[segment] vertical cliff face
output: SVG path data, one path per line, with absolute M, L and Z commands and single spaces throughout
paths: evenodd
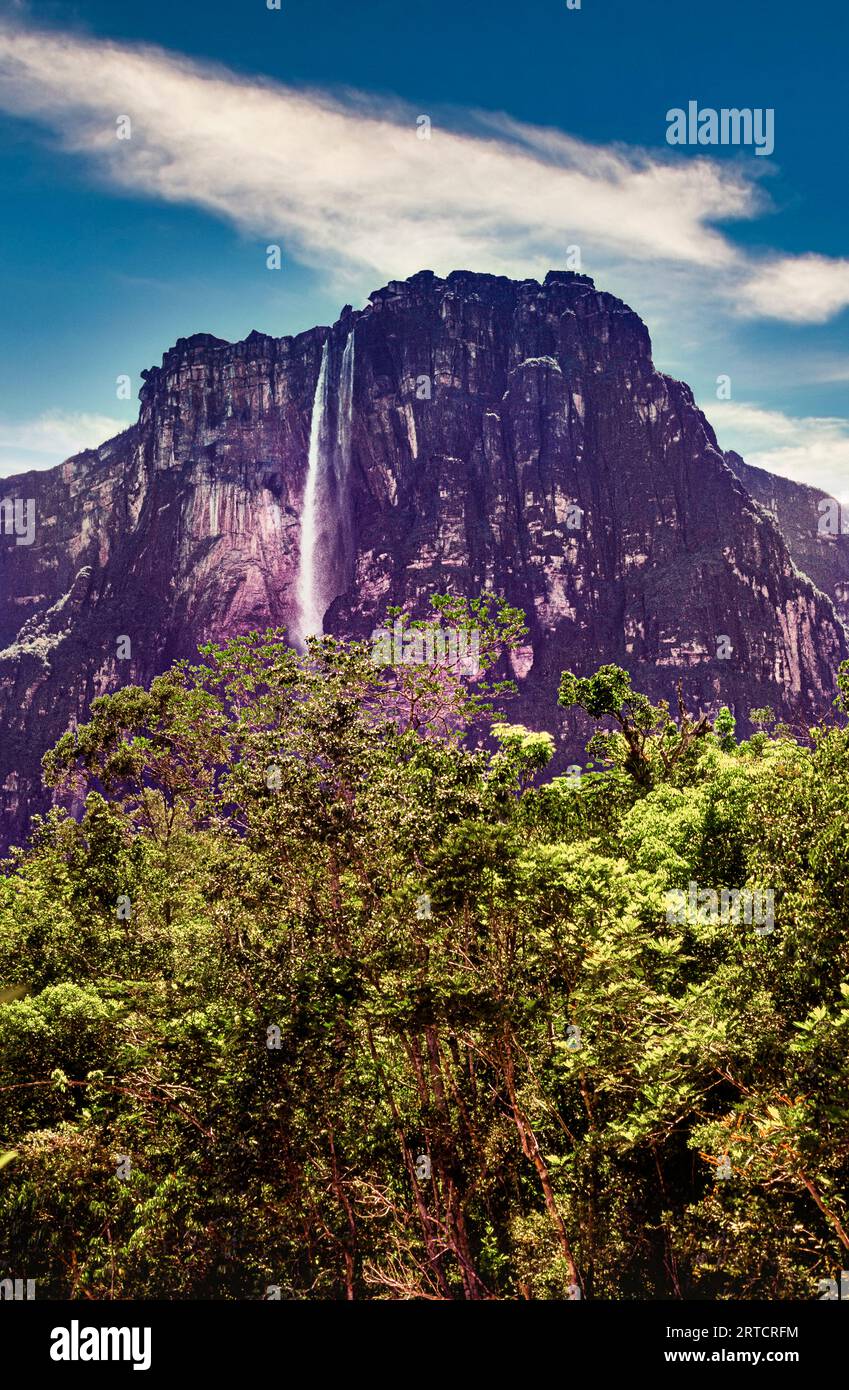
M 786 717 L 808 718 L 828 706 L 847 638 L 828 598 L 796 569 L 776 521 L 757 505 L 722 453 L 687 387 L 654 371 L 646 328 L 631 310 L 578 274 L 551 272 L 543 284 L 458 272 L 443 280 L 425 272 L 376 292 L 363 312 L 346 311 L 334 326 L 279 340 L 255 333 L 236 345 L 203 334 L 179 341 L 145 377 L 137 426 L 52 471 L 6 480 L 2 495 L 35 501 L 36 531 L 31 546 L 0 534 L 0 811 L 7 840 L 21 837 L 29 811 L 40 804 L 39 756 L 72 721 L 82 719 L 92 696 L 129 681 L 145 683 L 179 656 L 194 657 L 198 643 L 272 625 L 285 625 L 296 640 L 322 622 L 328 632 L 368 636 L 390 602 L 425 608 L 433 592 L 497 590 L 529 615 L 530 639 L 511 665 L 523 691 L 514 712 L 569 739 L 570 731 L 555 703 L 560 670 L 587 672 L 606 660 L 626 665 L 649 695 L 670 695 L 680 672 L 692 703 L 730 703 L 742 717 L 751 705 L 770 703 Z
M 579 275 L 551 273 L 543 286 L 459 273 L 442 282 L 424 274 L 373 295 L 373 310 L 358 322 L 354 450 L 359 467 L 356 573 L 349 592 L 332 607 L 325 623 L 335 631 L 369 631 L 388 602 L 422 602 L 442 588 L 498 588 L 530 616 L 530 643 L 513 668 L 523 680 L 523 713 L 554 728 L 553 693 L 561 668 L 588 671 L 603 660 L 630 667 L 641 687 L 656 696 L 670 695 L 679 671 L 693 700 L 713 707 L 726 700 L 742 718 L 755 703 L 769 703 L 802 718 L 827 705 L 846 637 L 827 599 L 797 573 L 777 526 L 754 503 L 726 461 L 687 387 L 654 371 L 647 331 L 635 313 Z M 432 399 L 419 399 L 422 374 L 432 381 Z
M 849 532 L 846 528 L 846 517 L 834 499 L 818 489 L 749 465 L 736 452 L 730 451 L 724 456 L 751 496 L 775 519 L 795 563 L 832 601 L 844 625 L 849 625 Z

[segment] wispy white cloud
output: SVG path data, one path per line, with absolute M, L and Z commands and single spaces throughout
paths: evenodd
M 130 422 L 97 414 L 48 412 L 32 420 L 11 422 L 0 418 L 0 476 L 5 477 L 35 469 L 48 468 L 87 448 L 93 448 L 127 428 Z
M 764 409 L 752 404 L 728 401 L 710 403 L 709 416 L 722 448 L 736 450 L 748 463 L 821 489 L 844 503 L 849 503 L 849 421 L 838 417 L 792 417 L 780 411 Z
M 809 374 L 808 380 L 829 384 L 849 382 L 849 358 L 842 358 L 815 364 Z
M 636 269 L 661 298 L 659 284 L 670 269 L 671 294 L 679 291 L 688 271 L 699 271 L 701 288 L 750 314 L 819 323 L 849 302 L 847 263 L 817 255 L 754 260 L 715 225 L 757 215 L 765 205 L 757 159 L 743 165 L 588 144 L 557 131 L 524 126 L 505 115 L 472 113 L 434 124 L 431 140 L 418 139 L 415 110 L 352 92 L 340 94 L 293 89 L 147 47 L 137 47 L 0 25 L 0 107 L 49 126 L 64 149 L 91 161 L 99 176 L 114 187 L 204 209 L 254 236 L 283 243 L 300 260 L 344 280 L 401 278 L 427 266 L 442 274 L 459 267 L 523 276 L 563 264 L 567 245 L 578 244 L 592 273 L 618 266 L 617 288 L 625 288 Z M 132 139 L 117 139 L 117 117 L 130 117 Z
M 775 258 L 752 268 L 741 288 L 741 312 L 756 317 L 764 317 L 799 323 L 824 323 L 849 303 L 849 259 L 834 259 L 814 254 Z

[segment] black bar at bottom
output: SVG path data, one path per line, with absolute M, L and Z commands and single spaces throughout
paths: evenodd
M 141 1384 L 180 1374 L 238 1375 L 241 1390 L 246 1376 L 262 1381 L 273 1370 L 281 1377 L 366 1372 L 383 1384 L 394 1374 L 433 1384 L 465 1367 L 478 1376 L 488 1361 L 503 1371 L 505 1358 L 517 1356 L 525 1370 L 553 1373 L 552 1357 L 566 1375 L 578 1356 L 583 1372 L 670 1374 L 685 1384 L 693 1371 L 742 1365 L 759 1378 L 791 1372 L 808 1383 L 816 1372 L 841 1366 L 849 1340 L 849 1308 L 840 1302 L 788 1303 L 732 1302 L 700 1303 L 570 1302 L 452 1304 L 282 1302 L 5 1302 L 0 1302 L 0 1334 L 4 1364 L 62 1382 L 128 1374 Z

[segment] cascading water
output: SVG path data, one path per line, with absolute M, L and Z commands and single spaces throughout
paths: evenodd
M 323 634 L 323 617 L 333 600 L 349 586 L 352 558 L 352 520 L 349 485 L 351 468 L 354 362 L 354 334 L 352 329 L 345 343 L 334 402 L 329 388 L 330 338 L 324 344 L 312 412 L 307 477 L 302 509 L 300 559 L 297 589 L 298 611 L 297 646 L 304 647 L 308 636 Z M 330 420 L 333 402 L 336 414 L 336 429 L 332 431 Z
M 317 563 L 318 495 L 322 456 L 322 440 L 327 403 L 327 374 L 329 354 L 329 339 L 324 342 L 319 373 L 313 405 L 309 446 L 307 477 L 302 508 L 300 546 L 300 561 L 297 589 L 299 616 L 298 633 L 299 645 L 304 645 L 308 636 L 321 634 L 323 614 L 317 590 Z
M 353 408 L 354 350 L 354 332 L 352 328 L 347 337 L 343 354 L 340 374 L 339 397 L 338 441 L 342 475 L 339 480 L 343 485 L 347 483 L 347 476 L 350 468 L 351 448 L 351 432 Z
M 333 582 L 329 602 L 345 591 L 351 584 L 353 559 L 353 524 L 350 483 L 352 448 L 354 361 L 354 332 L 353 327 L 347 337 L 342 359 L 338 397 L 337 444 L 335 455 L 335 493 L 333 511 L 335 520 L 336 544 L 330 550 L 334 557 Z

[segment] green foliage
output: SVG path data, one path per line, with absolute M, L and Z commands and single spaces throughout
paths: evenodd
M 597 1298 L 807 1298 L 846 1261 L 849 1140 L 849 735 L 839 727 L 817 729 L 809 746 L 762 733 L 738 746 L 728 709 L 711 721 L 650 703 L 615 666 L 583 679 L 564 673 L 560 700 L 611 724 L 590 742 L 603 766 L 539 782 L 556 748 L 551 735 L 495 719 L 488 748 L 475 745 L 476 721 L 504 687 L 485 683 L 503 645 L 522 636 L 521 616 L 495 601 L 436 603 L 438 621 L 482 631 L 479 680 L 443 667 L 380 668 L 367 645 L 318 639 L 298 658 L 277 633 L 240 638 L 152 682 L 93 702 L 89 723 L 63 737 L 44 765 L 61 796 L 86 798 L 80 820 L 55 810 L 0 881 L 0 1273 L 37 1279 L 40 1296 L 100 1298 L 262 1297 L 270 1284 L 292 1299 L 564 1299 L 574 1285 Z M 693 886 L 773 891 L 774 929 L 686 909 L 670 919 L 668 893 Z
M 710 733 L 710 723 L 703 714 L 693 721 L 686 712 L 680 681 L 678 688 L 679 722 L 671 720 L 669 702 L 663 701 L 655 706 L 643 695 L 633 690 L 629 673 L 614 665 L 604 665 L 590 678 L 578 678 L 568 671 L 562 674 L 558 703 L 567 708 L 577 706 L 593 717 L 613 719 L 619 732 L 597 732 L 586 750 L 601 761 L 623 769 L 640 789 L 648 789 L 659 779 L 688 774 L 699 751 L 699 741 Z M 720 736 L 727 737 L 731 731 L 724 715 L 720 723 Z
M 713 725 L 713 731 L 718 740 L 719 745 L 724 752 L 733 752 L 735 744 L 736 721 L 728 706 L 723 706 L 718 712 Z

